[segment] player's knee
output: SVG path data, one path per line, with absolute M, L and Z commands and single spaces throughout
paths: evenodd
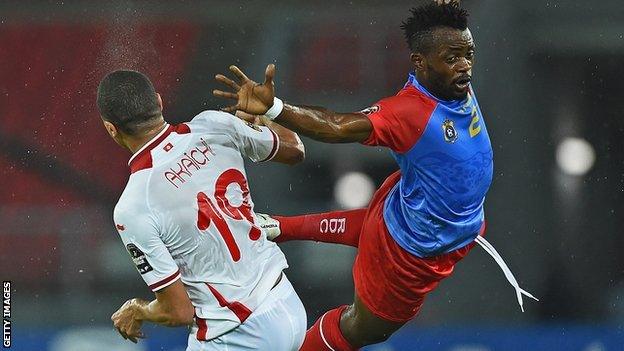
M 356 332 L 351 338 L 347 338 L 352 344 L 353 346 L 362 347 L 367 345 L 371 345 L 380 343 L 384 342 L 389 339 L 392 333 L 382 332 L 371 332 L 370 330 L 367 332 Z
M 361 345 L 371 345 L 375 344 L 382 343 L 389 339 L 391 335 L 391 333 L 369 333 L 365 335 L 362 335 L 360 339 Z
M 346 339 L 355 347 L 360 347 L 384 342 L 389 339 L 394 330 L 390 330 L 384 325 L 380 325 L 379 321 L 371 320 L 369 316 L 351 305 L 344 312 L 341 319 L 341 329 Z

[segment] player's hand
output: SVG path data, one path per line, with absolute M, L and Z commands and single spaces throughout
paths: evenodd
M 460 4 L 460 0 L 434 0 L 438 5 L 449 4 L 454 3 L 459 5 Z
M 218 97 L 226 98 L 236 100 L 236 104 L 223 108 L 223 110 L 228 112 L 241 111 L 254 115 L 262 115 L 266 113 L 273 104 L 274 95 L 274 86 L 273 79 L 275 72 L 275 66 L 271 64 L 267 66 L 265 73 L 265 81 L 262 85 L 251 80 L 237 67 L 233 65 L 229 67 L 230 71 L 237 77 L 238 83 L 221 74 L 215 76 L 216 80 L 228 86 L 232 90 L 229 92 L 218 90 L 213 90 L 213 94 Z
M 142 302 L 138 299 L 132 299 L 127 301 L 111 316 L 114 326 L 125 340 L 127 339 L 137 344 L 138 339 L 142 339 L 146 336 L 141 332 L 142 320 L 136 318 L 138 315 L 139 308 Z

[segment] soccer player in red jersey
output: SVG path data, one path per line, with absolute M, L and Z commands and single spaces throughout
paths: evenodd
M 522 295 L 533 297 L 521 288 L 495 249 L 482 237 L 485 227 L 483 204 L 492 179 L 493 167 L 492 149 L 483 116 L 471 85 L 475 46 L 467 21 L 468 14 L 457 2 L 438 1 L 412 10 L 412 16 L 402 24 L 411 53 L 410 58 L 414 69 L 403 88 L 394 96 L 383 99 L 364 111 L 352 113 L 339 113 L 318 107 L 287 105 L 275 97 L 273 79 L 276 70 L 272 64 L 267 67 L 265 82 L 259 85 L 234 66 L 229 69 L 238 77 L 238 82 L 217 74 L 216 79 L 230 87 L 232 92 L 214 90 L 215 96 L 237 100 L 236 104 L 225 109 L 263 115 L 301 134 L 323 142 L 334 143 L 358 142 L 366 145 L 383 146 L 390 148 L 400 170 L 389 176 L 377 191 L 366 209 L 291 217 L 275 217 L 271 228 L 277 233 L 276 241 L 311 240 L 339 243 L 359 247 L 353 270 L 355 293 L 353 304 L 328 311 L 308 330 L 301 350 L 355 350 L 360 347 L 384 341 L 394 332 L 417 315 L 427 294 L 437 287 L 440 281 L 451 274 L 455 265 L 477 242 L 496 260 L 515 289 L 518 301 L 522 307 Z

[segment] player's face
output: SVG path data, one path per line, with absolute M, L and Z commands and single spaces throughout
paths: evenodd
M 449 28 L 441 28 L 436 30 L 436 45 L 424 57 L 424 76 L 428 83 L 422 82 L 433 94 L 442 99 L 449 100 L 465 99 L 469 90 L 469 84 L 471 80 L 472 72 L 474 61 L 475 47 L 471 32 L 467 29 L 463 31 Z

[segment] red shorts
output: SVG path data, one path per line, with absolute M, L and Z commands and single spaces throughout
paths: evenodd
M 383 216 L 384 203 L 387 195 L 400 178 L 398 171 L 388 177 L 372 198 L 364 222 L 360 236 L 358 252 L 353 269 L 356 294 L 372 313 L 383 319 L 394 322 L 405 322 L 413 318 L 419 311 L 422 305 L 426 294 L 435 289 L 441 280 L 449 276 L 452 272 L 455 264 L 465 256 L 475 244 L 474 242 L 464 247 L 449 253 L 434 257 L 422 258 L 416 257 L 399 246 L 387 230 Z

